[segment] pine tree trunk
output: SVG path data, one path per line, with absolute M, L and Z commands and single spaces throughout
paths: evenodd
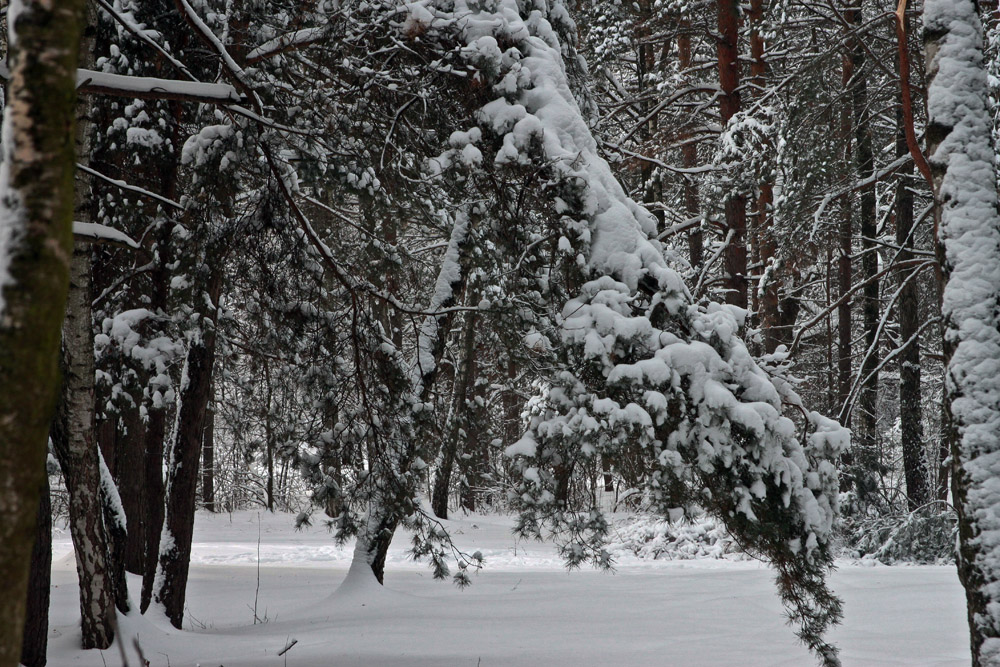
M 461 406 L 464 416 L 462 421 L 465 434 L 463 438 L 462 456 L 460 465 L 464 479 L 460 495 L 460 504 L 467 512 L 474 512 L 476 508 L 476 492 L 482 485 L 482 474 L 486 467 L 487 450 L 481 433 L 482 411 L 480 404 L 482 398 L 479 393 L 476 330 L 478 319 L 475 313 L 469 313 L 463 345 L 465 364 L 464 396 Z
M 47 662 L 47 638 L 49 623 L 49 614 L 52 550 L 51 533 L 52 525 L 50 492 L 46 465 L 46 473 L 43 478 L 43 487 L 41 492 L 36 523 L 35 543 L 32 551 L 26 611 L 26 620 L 22 644 L 20 662 L 25 667 L 44 667 Z
M 838 366 L 838 398 L 840 406 L 839 422 L 846 427 L 850 428 L 850 414 L 846 410 L 851 389 L 853 352 L 852 345 L 852 307 L 851 298 L 843 299 L 837 309 Z M 853 284 L 853 268 L 852 264 L 853 244 L 853 217 L 849 198 L 845 196 L 841 202 L 838 224 L 838 251 L 837 270 L 838 298 L 850 293 Z M 851 109 L 845 102 L 840 111 L 839 139 L 844 143 L 844 164 L 848 166 L 852 162 Z M 845 90 L 849 84 L 854 72 L 850 58 L 844 58 L 842 65 L 842 82 Z M 850 458 L 850 452 L 844 454 L 845 460 Z
M 718 64 L 720 88 L 720 114 L 723 128 L 741 108 L 740 85 L 740 68 L 738 46 L 739 42 L 740 4 L 738 0 L 718 0 Z M 724 266 L 726 274 L 726 302 L 746 309 L 748 305 L 747 256 L 746 237 L 746 197 L 742 192 L 730 193 L 725 203 L 725 217 L 726 227 L 731 237 L 724 256 Z
M 995 485 L 1000 473 L 1000 412 L 996 398 L 1000 391 L 1000 327 L 995 316 L 1000 309 L 1000 232 L 986 70 L 983 61 L 982 28 L 974 0 L 927 0 L 924 15 L 928 84 L 928 150 L 938 214 L 938 250 L 943 279 L 944 353 L 946 364 L 946 434 L 951 446 L 953 503 L 958 516 L 959 545 L 956 557 L 959 578 L 966 591 L 973 666 L 1000 665 L 1000 498 Z
M 692 68 L 691 36 L 685 32 L 690 30 L 690 23 L 686 21 L 681 21 L 679 28 L 681 32 L 677 40 L 679 67 L 683 73 Z M 694 271 L 699 271 L 703 263 L 703 234 L 699 224 L 688 235 L 689 261 Z M 698 189 L 696 181 L 691 176 L 685 176 L 683 185 L 684 199 L 684 204 L 687 215 L 693 218 L 700 214 Z M 686 140 L 681 149 L 682 165 L 685 169 L 692 169 L 697 166 L 697 147 L 687 136 Z
M 467 403 L 471 397 L 470 387 L 475 363 L 474 355 L 476 318 L 475 313 L 470 313 L 466 322 L 463 339 L 463 359 L 453 403 L 454 407 L 450 427 L 442 448 L 440 465 L 435 476 L 432 494 L 432 509 L 437 517 L 443 519 L 448 519 L 448 503 L 450 492 L 451 477 L 456 459 L 460 454 L 461 432 L 469 427 L 469 407 Z
M 158 563 L 158 584 L 152 598 L 162 605 L 172 625 L 181 629 L 189 570 L 201 447 L 214 366 L 216 335 L 214 323 L 205 324 L 205 319 L 215 319 L 214 312 L 203 314 L 201 335 L 191 342 L 186 359 L 179 398 L 177 424 L 169 455 L 166 511 Z M 222 274 L 221 259 L 217 257 L 212 260 L 205 292 L 212 306 L 217 308 L 222 288 Z
M 881 464 L 878 458 L 877 405 L 879 378 L 878 369 L 880 358 L 878 329 L 880 316 L 880 281 L 876 279 L 879 258 L 875 241 L 877 235 L 874 187 L 865 187 L 860 194 L 859 218 L 862 252 L 862 279 L 866 281 L 862 293 L 862 314 L 865 338 L 865 354 L 860 372 L 862 377 L 858 406 L 860 416 L 855 448 L 856 487 L 861 498 L 869 496 L 877 491 L 878 473 Z M 865 53 L 860 36 L 855 36 L 851 54 L 853 75 L 851 90 L 853 113 L 857 180 L 861 183 L 867 182 L 872 176 L 874 169 L 872 138 L 868 108 L 867 72 L 865 68 Z M 856 28 L 863 23 L 861 1 L 857 0 L 856 5 L 845 13 L 845 21 Z
M 144 433 L 145 465 L 143 476 L 146 500 L 145 511 L 142 522 L 145 535 L 143 554 L 143 580 L 140 609 L 144 614 L 152 599 L 155 576 L 158 567 L 160 544 L 164 519 L 166 498 L 164 476 L 164 453 L 167 429 L 166 411 L 161 408 L 150 409 L 150 416 Z M 171 251 L 171 226 L 165 224 L 158 230 L 157 245 L 159 261 L 151 276 L 152 290 L 150 309 L 157 313 L 165 313 L 168 305 L 170 273 L 167 267 L 173 259 Z M 174 198 L 177 192 L 177 163 L 170 163 L 164 179 L 166 196 Z M 174 141 L 178 139 L 179 133 L 175 128 Z M 175 112 L 176 119 L 180 117 L 180 110 Z
M 457 433 L 449 433 L 448 438 L 445 442 L 441 455 L 440 464 L 436 472 L 432 491 L 431 504 L 432 510 L 437 518 L 448 520 L 448 503 L 450 495 L 450 484 L 458 442 L 457 441 Z
M 918 284 L 913 273 L 905 273 L 899 278 L 903 281 L 897 307 L 901 345 L 906 345 L 900 356 L 899 406 L 901 427 L 901 445 L 908 504 L 911 511 L 929 502 L 930 498 L 925 460 L 922 418 L 922 404 L 919 331 L 920 327 Z M 907 189 L 914 170 L 911 165 L 900 170 L 896 186 L 896 240 L 901 249 L 898 256 L 899 262 L 906 262 L 913 259 L 914 229 L 913 194 Z M 903 114 L 901 108 L 897 112 L 897 156 L 908 155 L 908 149 L 903 128 Z
M 144 570 L 144 553 L 147 536 L 145 520 L 147 496 L 144 475 L 136 473 L 146 468 L 146 453 L 145 449 L 147 430 L 141 419 L 138 400 L 135 405 L 124 408 L 122 418 L 119 422 L 124 429 L 124 433 L 118 433 L 115 438 L 116 466 L 107 461 L 114 471 L 128 525 L 128 530 L 123 547 L 123 559 L 125 568 L 128 572 L 141 575 Z M 145 384 L 146 377 L 142 377 L 140 381 Z M 113 426 L 115 420 L 109 420 Z
M 9 80 L 4 113 L 5 160 L 9 161 L 6 182 L 0 184 L 6 195 L 0 205 L 0 251 L 7 272 L 0 274 L 0 517 L 0 578 L 5 590 L 0 603 L 0 665 L 16 665 L 21 653 L 30 560 L 36 529 L 36 519 L 47 448 L 46 442 L 59 394 L 59 348 L 72 248 L 74 141 L 77 47 L 83 27 L 84 3 L 80 0 L 66 0 L 56 3 L 26 0 L 8 8 L 7 19 L 16 38 L 8 53 Z
M 791 326 L 785 327 L 779 307 L 781 280 L 773 264 L 776 258 L 777 244 L 771 221 L 770 211 L 773 201 L 773 183 L 766 176 L 759 184 L 753 235 L 756 240 L 755 248 L 759 256 L 758 261 L 767 278 L 760 300 L 760 322 L 764 337 L 764 345 L 766 353 L 773 353 L 780 344 L 790 342 Z M 763 34 L 763 0 L 751 0 L 750 8 L 751 32 L 750 38 L 752 83 L 757 91 L 765 90 L 768 68 L 765 54 L 766 46 Z M 754 299 L 756 302 L 758 289 L 754 289 Z

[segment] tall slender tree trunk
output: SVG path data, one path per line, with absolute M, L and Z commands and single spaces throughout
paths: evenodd
M 267 359 L 263 361 L 264 378 L 266 387 L 265 392 L 266 401 L 264 418 L 265 432 L 266 486 L 266 508 L 273 513 L 274 509 L 274 431 L 272 419 L 273 388 Z
M 470 313 L 464 343 L 463 343 L 467 377 L 466 381 L 465 398 L 462 406 L 464 413 L 464 435 L 460 467 L 464 478 L 460 494 L 460 503 L 463 509 L 469 512 L 475 512 L 477 503 L 477 492 L 482 486 L 482 476 L 487 466 L 488 452 L 482 433 L 483 411 L 483 399 L 480 389 L 476 327 L 478 320 L 475 313 Z
M 152 598 L 162 605 L 172 625 L 178 628 L 182 626 L 192 542 L 199 463 L 214 363 L 216 338 L 215 320 L 222 287 L 222 258 L 212 256 L 204 293 L 213 309 L 211 313 L 202 313 L 200 335 L 190 342 L 181 383 L 177 419 L 169 455 L 166 512 L 158 561 L 157 583 Z
M 789 342 L 791 326 L 786 327 L 781 317 L 779 301 L 781 280 L 776 267 L 777 241 L 771 221 L 771 213 L 774 186 L 769 175 L 765 175 L 759 183 L 753 227 L 754 245 L 765 279 L 760 297 L 760 323 L 763 330 L 765 351 L 772 354 L 780 344 Z M 762 29 L 764 5 L 763 0 L 751 0 L 750 9 L 751 33 L 750 37 L 752 82 L 756 94 L 761 94 L 767 83 L 768 67 L 766 57 L 766 45 Z M 759 290 L 754 289 L 754 302 Z
M 137 471 L 144 471 L 147 464 L 145 447 L 147 430 L 142 421 L 139 410 L 139 401 L 134 405 L 126 406 L 120 420 L 109 420 L 113 433 L 115 421 L 119 423 L 121 432 L 116 433 L 114 439 L 116 456 L 115 463 L 108 461 L 118 483 L 122 506 L 128 521 L 128 530 L 123 547 L 123 558 L 125 569 L 129 572 L 142 575 L 144 568 L 144 556 L 146 537 L 146 525 L 144 520 L 146 513 L 146 504 L 149 500 L 143 474 L 137 474 Z M 146 384 L 147 374 L 141 374 L 141 383 Z
M 36 523 L 35 543 L 32 551 L 26 611 L 26 620 L 22 644 L 20 662 L 25 667 L 44 667 L 47 662 L 47 640 L 49 621 L 52 549 L 51 533 L 52 525 L 50 491 L 46 464 L 46 473 L 43 478 L 43 487 L 41 492 Z
M 462 432 L 469 429 L 469 409 L 468 402 L 471 398 L 471 385 L 473 381 L 475 358 L 475 328 L 477 319 L 474 313 L 469 313 L 464 329 L 462 366 L 457 380 L 458 386 L 454 398 L 454 407 L 451 424 L 442 448 L 440 464 L 435 477 L 432 493 L 432 509 L 438 518 L 448 519 L 448 504 L 452 474 L 456 460 L 461 453 Z
M 839 420 L 844 426 L 850 428 L 851 415 L 846 410 L 851 389 L 853 352 L 852 345 L 852 304 L 850 298 L 845 298 L 837 308 L 838 320 L 837 334 L 838 340 L 838 396 L 840 408 Z M 843 297 L 850 293 L 853 283 L 852 255 L 853 251 L 853 219 L 849 196 L 845 196 L 841 201 L 840 212 L 838 223 L 838 248 L 837 271 L 838 296 Z M 851 109 L 846 103 L 840 110 L 840 130 L 839 135 L 844 147 L 844 165 L 850 165 L 852 160 Z M 846 90 L 850 82 L 853 72 L 852 59 L 844 57 L 842 64 L 842 83 Z M 850 459 L 850 453 L 845 453 L 845 459 Z
M 4 182 L 0 184 L 6 195 L 0 203 L 0 324 L 0 517 L 0 578 L 5 588 L 0 600 L 0 666 L 16 665 L 21 653 L 30 560 L 36 529 L 36 519 L 47 448 L 46 443 L 59 393 L 59 359 L 60 331 L 68 288 L 72 241 L 76 74 L 85 3 L 81 0 L 66 0 L 59 3 L 25 0 L 8 6 L 7 20 L 10 32 L 7 62 L 10 74 L 4 108 Z
M 860 371 L 862 379 L 858 403 L 859 426 L 855 440 L 857 474 L 855 480 L 860 497 L 868 496 L 876 491 L 880 462 L 878 458 L 878 397 L 880 352 L 878 331 L 880 315 L 880 281 L 875 278 L 878 271 L 878 260 L 875 191 L 873 187 L 864 187 L 860 195 L 859 218 L 862 252 L 862 279 L 866 281 L 862 294 L 862 314 L 864 330 L 865 353 Z M 853 76 L 851 91 L 853 113 L 857 182 L 866 182 L 873 176 L 874 162 L 864 46 L 859 35 L 855 35 L 851 53 Z M 861 0 L 857 0 L 856 5 L 845 13 L 845 18 L 850 25 L 856 28 L 863 23 Z
M 63 337 L 64 374 L 61 406 L 52 438 L 56 455 L 62 468 L 69 498 L 70 529 L 75 551 L 80 589 L 80 600 L 83 648 L 107 648 L 114 637 L 116 586 L 121 581 L 115 575 L 116 564 L 112 560 L 112 550 L 105 521 L 100 456 L 96 427 L 94 342 L 91 304 L 93 299 L 91 249 L 88 244 L 77 242 L 74 247 Z M 78 153 L 85 162 L 90 154 L 92 104 L 87 100 L 78 105 Z M 78 220 L 89 221 L 91 210 L 89 182 L 84 180 L 76 192 L 76 215 Z M 93 63 L 94 34 L 92 30 L 83 37 L 81 65 L 87 66 Z M 96 16 L 88 11 L 88 26 L 96 26 Z
M 73 255 L 70 287 L 63 337 L 64 374 L 62 398 L 58 415 L 53 427 L 52 443 L 63 472 L 69 498 L 70 530 L 74 547 L 79 581 L 83 647 L 104 649 L 110 645 L 114 635 L 115 594 L 109 559 L 109 549 L 103 516 L 99 455 L 94 420 L 94 368 L 92 326 L 89 307 L 91 300 L 89 246 L 78 243 Z
M 159 561 L 160 542 L 164 518 L 166 498 L 164 476 L 164 453 L 167 430 L 167 414 L 164 408 L 152 408 L 144 434 L 145 466 L 142 476 L 144 481 L 146 500 L 142 522 L 145 533 L 143 553 L 143 580 L 140 609 L 144 614 L 152 600 L 153 588 Z M 150 309 L 157 314 L 165 314 L 168 306 L 170 275 L 168 267 L 172 260 L 171 245 L 172 226 L 162 222 L 157 232 L 156 255 L 157 264 L 151 276 L 152 290 Z M 164 179 L 166 196 L 175 198 L 177 190 L 177 166 L 175 161 L 167 165 Z M 175 127 L 175 141 L 180 134 Z M 181 113 L 177 110 L 174 118 L 179 118 Z
M 681 32 L 677 40 L 679 65 L 682 72 L 686 72 L 693 66 L 691 46 L 691 38 L 688 32 L 691 28 L 689 21 L 681 21 L 679 28 Z M 700 270 L 703 263 L 703 233 L 699 224 L 688 233 L 689 262 L 695 271 Z M 687 215 L 694 218 L 700 214 L 698 187 L 695 179 L 689 176 L 685 176 L 683 182 L 684 204 Z M 692 169 L 697 166 L 698 158 L 697 147 L 690 137 L 684 137 L 685 141 L 681 149 L 682 165 L 685 169 Z
M 717 0 L 718 24 L 717 48 L 720 89 L 720 114 L 723 128 L 730 120 L 741 109 L 739 45 L 740 0 Z M 725 218 L 727 230 L 731 237 L 724 256 L 724 266 L 726 274 L 726 302 L 744 308 L 748 308 L 748 299 L 746 205 L 746 195 L 741 192 L 731 192 L 725 202 Z
M 900 355 L 899 405 L 901 428 L 901 445 L 908 504 L 911 511 L 927 503 L 930 499 L 925 458 L 922 416 L 922 403 L 919 332 L 920 328 L 919 297 L 918 285 L 915 273 L 907 272 L 900 276 L 902 283 L 897 308 L 901 346 L 905 346 Z M 897 255 L 900 262 L 913 260 L 914 234 L 913 196 L 908 187 L 914 168 L 910 165 L 899 170 L 896 186 L 896 242 L 901 249 Z M 906 142 L 903 112 L 901 106 L 897 111 L 896 155 L 902 157 L 910 152 Z

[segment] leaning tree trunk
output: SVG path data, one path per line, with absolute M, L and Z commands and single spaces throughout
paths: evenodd
M 72 239 L 75 102 L 77 58 L 85 4 L 82 0 L 62 0 L 58 3 L 25 0 L 8 6 L 9 50 L 7 61 L 10 73 L 3 124 L 4 167 L 0 172 L 0 335 L 0 517 L 0 580 L 5 588 L 0 600 L 0 667 L 17 665 L 21 652 L 30 559 L 36 531 L 36 516 L 47 448 L 47 438 L 59 392 L 59 355 L 60 331 L 68 286 Z
M 928 84 L 928 144 L 935 194 L 939 206 L 938 247 L 944 285 L 941 307 L 945 322 L 944 349 L 946 364 L 946 408 L 950 413 L 953 500 L 959 523 L 958 574 L 966 592 L 973 666 L 1000 665 L 1000 492 L 995 484 L 1000 475 L 1000 346 L 1000 232 L 986 72 L 983 61 L 982 28 L 974 0 L 927 0 L 924 13 Z
M 27 615 L 22 643 L 20 662 L 26 667 L 45 667 L 47 660 L 47 638 L 49 619 L 52 549 L 51 534 L 52 523 L 51 510 L 51 502 L 46 462 L 36 524 L 35 544 L 32 551 L 26 611 Z

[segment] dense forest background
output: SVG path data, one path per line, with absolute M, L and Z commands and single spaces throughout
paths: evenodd
M 946 162 L 927 158 L 950 135 L 946 120 L 928 123 L 929 63 L 950 33 L 930 27 L 923 2 L 775 0 L 648 1 L 458 0 L 454 2 L 222 0 L 94 0 L 81 15 L 72 260 L 61 359 L 63 378 L 39 516 L 31 589 L 44 597 L 48 522 L 68 519 L 79 558 L 85 645 L 103 647 L 112 640 L 114 609 L 128 610 L 124 571 L 144 575 L 141 609 L 159 603 L 176 626 L 182 622 L 194 512 L 259 508 L 297 513 L 299 522 L 328 521 L 338 540 L 355 538 L 380 582 L 389 541 L 400 525 L 414 531 L 414 553 L 463 584 L 477 559 L 456 550 L 436 520 L 457 512 L 518 512 L 523 535 L 560 534 L 568 563 L 608 565 L 605 512 L 647 512 L 679 521 L 708 514 L 781 571 L 778 587 L 803 640 L 831 665 L 837 653 L 821 636 L 841 613 L 821 574 L 838 554 L 917 562 L 953 559 L 959 522 L 952 491 L 953 447 L 967 413 L 953 413 L 945 371 L 955 352 L 941 298 L 956 263 L 946 257 L 944 198 Z M 991 134 L 997 135 L 1000 19 L 995 5 L 983 1 L 973 13 L 929 14 L 984 27 L 985 63 L 972 53 Z M 988 159 L 995 163 L 991 137 L 976 136 Z

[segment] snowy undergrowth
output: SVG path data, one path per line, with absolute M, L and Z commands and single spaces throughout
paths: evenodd
M 719 522 L 709 517 L 702 517 L 690 520 L 672 521 L 658 517 L 637 515 L 613 521 L 608 550 L 617 559 L 626 554 L 643 559 L 666 560 L 723 559 L 732 560 L 745 560 L 749 558 Z
M 885 515 L 871 518 L 845 520 L 841 529 L 844 541 L 843 556 L 848 558 L 877 561 L 886 565 L 901 564 L 945 564 L 954 562 L 957 533 L 957 516 L 951 508 L 942 508 L 943 503 L 932 503 L 910 513 Z

